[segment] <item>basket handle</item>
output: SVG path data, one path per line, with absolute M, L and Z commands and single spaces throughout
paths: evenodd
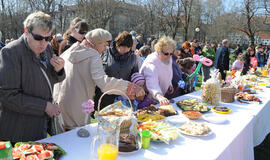
M 121 96 L 123 96 L 128 99 L 128 100 L 130 104 L 131 114 L 133 111 L 133 106 L 130 99 L 129 98 L 125 93 L 119 90 L 115 89 L 110 89 L 112 90 L 109 90 L 103 93 L 98 102 L 98 114 L 100 110 L 100 107 L 101 101 L 104 96 L 109 93 L 116 92 L 120 92 L 121 94 Z

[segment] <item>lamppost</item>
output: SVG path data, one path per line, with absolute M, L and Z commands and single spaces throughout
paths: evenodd
M 199 39 L 199 35 L 200 29 L 201 28 L 197 27 L 195 29 L 195 36 L 198 41 Z

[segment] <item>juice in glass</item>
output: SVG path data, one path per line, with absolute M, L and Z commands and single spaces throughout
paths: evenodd
M 104 144 L 99 147 L 97 153 L 98 151 L 98 160 L 117 160 L 118 154 L 118 150 L 117 146 L 116 146 L 112 144 Z

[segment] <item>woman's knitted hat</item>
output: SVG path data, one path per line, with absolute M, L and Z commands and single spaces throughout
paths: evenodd
M 145 79 L 143 75 L 137 72 L 133 74 L 132 74 L 131 78 L 131 82 L 136 83 L 134 84 L 139 84 L 141 82 L 145 82 Z

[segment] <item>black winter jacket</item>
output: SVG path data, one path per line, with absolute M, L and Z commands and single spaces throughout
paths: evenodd
M 138 68 L 137 59 L 136 55 L 134 54 L 130 51 L 129 52 L 122 55 L 120 55 L 116 47 L 115 42 L 112 42 L 110 46 L 101 56 L 103 63 L 105 73 L 110 77 L 114 77 L 116 78 L 130 81 L 132 73 L 138 72 Z M 115 95 L 106 95 L 102 100 L 101 104 L 101 108 L 103 108 L 110 104 L 112 104 L 117 96 Z M 98 101 L 100 97 L 103 93 L 101 91 L 97 86 L 96 89 L 95 94 L 94 101 L 95 99 L 95 104 L 98 104 Z M 94 107 L 97 109 L 97 106 Z
M 229 53 L 230 55 L 228 48 L 226 46 L 222 46 L 217 50 L 216 55 L 216 56 L 214 64 L 215 68 L 219 69 L 221 71 L 225 70 L 229 70 L 229 63 L 230 59 L 229 58 Z

